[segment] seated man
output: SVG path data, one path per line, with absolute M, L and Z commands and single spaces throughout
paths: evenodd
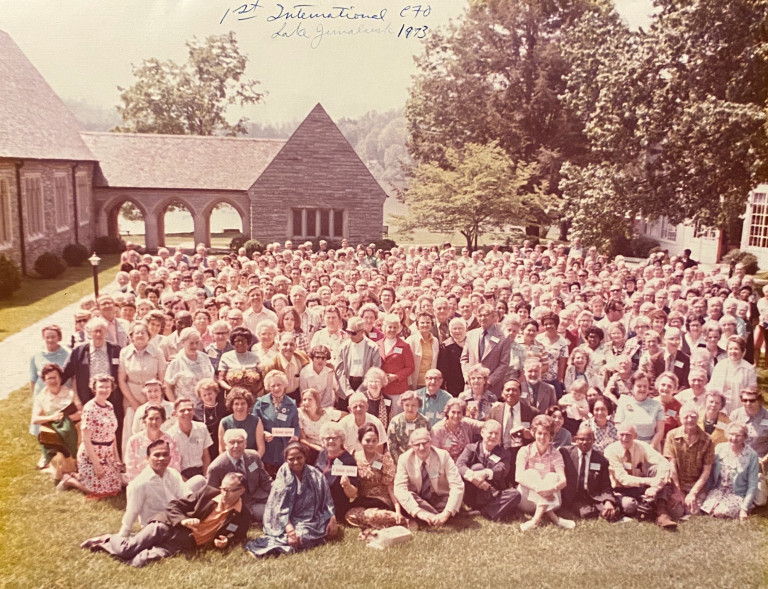
M 213 441 L 206 425 L 197 421 L 193 421 L 194 411 L 194 404 L 189 398 L 179 397 L 174 403 L 174 412 L 178 422 L 169 429 L 168 433 L 175 441 L 179 450 L 181 461 L 181 474 L 187 480 L 197 475 L 205 476 L 210 462 L 209 447 L 213 445 Z
M 608 461 L 600 451 L 592 449 L 595 439 L 594 431 L 587 425 L 582 424 L 579 428 L 574 439 L 576 446 L 571 446 L 561 449 L 564 459 L 567 484 L 562 496 L 564 506 L 575 514 L 584 519 L 601 517 L 608 521 L 614 520 L 617 514 L 616 501 L 611 484 Z
M 151 517 L 165 510 L 172 500 L 182 498 L 185 494 L 184 482 L 180 474 L 175 470 L 168 467 L 170 460 L 170 449 L 166 441 L 159 439 L 150 444 L 147 448 L 147 466 L 128 484 L 127 491 L 126 509 L 118 535 L 125 537 L 129 536 L 134 523 L 138 517 L 142 526 L 149 522 Z
M 443 381 L 442 373 L 438 369 L 434 368 L 426 371 L 425 376 L 425 386 L 416 390 L 416 392 L 422 400 L 422 407 L 420 412 L 425 416 L 430 423 L 430 427 L 434 427 L 437 423 L 445 417 L 444 410 L 446 403 L 453 398 L 451 394 L 441 388 Z
M 180 552 L 213 543 L 216 548 L 222 549 L 245 540 L 250 521 L 250 514 L 243 506 L 241 497 L 245 491 L 243 474 L 229 473 L 224 476 L 220 489 L 206 486 L 185 498 L 173 500 L 164 512 L 159 513 L 135 536 L 128 538 L 118 535 L 105 535 L 89 539 L 81 544 L 81 548 L 107 552 L 126 564 L 136 567 L 142 567 L 151 562 L 172 556 Z
M 669 462 L 647 443 L 636 440 L 637 432 L 634 425 L 623 421 L 617 427 L 619 441 L 610 444 L 605 450 L 605 456 L 608 460 L 612 484 L 615 492 L 620 498 L 620 505 L 624 515 L 650 518 L 655 512 L 657 525 L 673 532 L 678 526 L 668 513 L 667 502 L 672 490 L 668 484 Z
M 541 361 L 535 357 L 530 357 L 524 361 L 524 374 L 525 378 L 521 382 L 521 398 L 540 413 L 544 413 L 549 407 L 557 404 L 557 398 L 555 387 L 541 380 L 541 374 L 542 370 Z
M 410 449 L 399 457 L 394 484 L 394 493 L 402 508 L 410 515 L 432 526 L 438 527 L 444 525 L 450 517 L 456 514 L 460 509 L 464 493 L 464 484 L 455 464 L 447 451 L 432 447 L 429 431 L 421 427 L 413 431 L 409 437 Z
M 253 522 L 261 523 L 263 519 L 265 504 L 270 492 L 272 482 L 256 450 L 246 449 L 247 431 L 236 428 L 226 430 L 223 437 L 225 446 L 225 452 L 219 455 L 210 465 L 208 471 L 208 485 L 212 487 L 219 487 L 225 475 L 231 472 L 239 472 L 244 475 L 245 492 L 242 496 L 242 502 L 250 513 Z
M 520 493 L 514 488 L 505 488 L 512 455 L 501 446 L 501 424 L 491 419 L 484 423 L 481 433 L 482 441 L 466 445 L 456 463 L 457 469 L 466 482 L 464 502 L 471 508 L 478 511 L 487 518 L 496 522 L 512 510 L 520 501 Z
M 677 497 L 675 504 L 681 507 L 674 515 L 680 518 L 684 513 L 697 514 L 706 494 L 706 487 L 714 462 L 714 443 L 710 436 L 698 427 L 698 411 L 694 402 L 690 401 L 681 407 L 679 414 L 683 425 L 670 431 L 667 435 L 664 447 L 664 457 L 670 462 L 671 478 Z

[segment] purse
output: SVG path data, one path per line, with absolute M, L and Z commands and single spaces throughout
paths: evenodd
M 47 425 L 42 424 L 39 431 L 38 436 L 38 441 L 41 445 L 46 446 L 61 446 L 62 444 L 61 440 L 58 433 L 54 429 Z

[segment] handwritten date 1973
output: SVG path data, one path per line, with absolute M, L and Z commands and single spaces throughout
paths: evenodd
M 425 25 L 418 27 L 405 26 L 405 24 L 402 24 L 398 32 L 397 37 L 400 38 L 406 38 L 423 39 L 426 37 L 429 27 Z

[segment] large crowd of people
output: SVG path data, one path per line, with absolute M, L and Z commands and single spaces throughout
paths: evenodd
M 528 532 L 547 523 L 569 530 L 582 518 L 641 519 L 672 531 L 689 515 L 744 519 L 766 499 L 763 474 L 768 460 L 768 416 L 754 370 L 768 344 L 768 288 L 761 296 L 742 266 L 706 271 L 689 257 L 654 254 L 638 264 L 606 257 L 574 240 L 569 246 L 529 244 L 471 252 L 448 245 L 377 250 L 364 246 L 270 244 L 264 253 L 211 256 L 201 244 L 193 255 L 161 248 L 156 256 L 127 249 L 115 282 L 96 299 L 84 301 L 74 317 L 69 339 L 57 324 L 42 329 L 43 346 L 29 362 L 33 407 L 30 428 L 42 448 L 38 468 L 48 470 L 60 489 L 78 489 L 92 498 L 114 496 L 127 487 L 127 508 L 119 533 L 87 539 L 82 545 L 138 567 L 195 546 L 227 547 L 241 542 L 254 557 L 295 552 L 328 541 L 342 524 L 364 528 L 442 526 L 459 512 L 511 523 Z M 247 542 L 248 525 L 262 525 L 263 534 Z

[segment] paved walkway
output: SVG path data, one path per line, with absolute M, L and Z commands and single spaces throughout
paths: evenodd
M 32 355 L 43 348 L 44 344 L 41 333 L 42 327 L 52 323 L 58 324 L 62 329 L 64 336 L 62 342 L 68 346 L 74 327 L 74 314 L 79 306 L 80 301 L 76 301 L 53 314 L 10 336 L 0 343 L 0 400 L 6 399 L 11 392 L 29 384 L 29 366 Z

